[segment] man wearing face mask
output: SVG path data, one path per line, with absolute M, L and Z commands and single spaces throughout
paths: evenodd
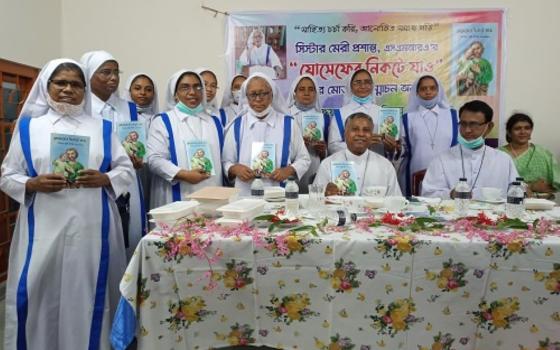
M 494 125 L 492 121 L 493 112 L 491 107 L 483 101 L 475 100 L 466 103 L 459 110 L 460 117 L 458 142 L 459 144 L 441 154 L 430 163 L 422 184 L 422 195 L 428 197 L 436 197 L 444 199 L 454 198 L 454 188 L 460 178 L 466 178 L 474 199 L 482 199 L 480 188 L 492 187 L 501 189 L 503 198 L 507 193 L 508 185 L 515 180 L 518 174 L 512 159 L 508 154 L 485 145 L 485 138 L 490 132 Z
M 457 144 L 458 130 L 458 122 L 457 111 L 449 106 L 443 87 L 435 77 L 428 75 L 422 75 L 412 85 L 409 97 L 407 112 L 402 116 L 401 140 L 400 144 L 403 145 L 402 159 L 398 172 L 401 187 L 406 196 L 412 196 L 412 177 L 414 173 L 426 169 L 434 157 Z
M 272 151 L 268 153 L 274 162 L 274 170 L 263 178 L 264 185 L 277 186 L 282 184 L 291 174 L 300 179 L 309 167 L 311 161 L 298 124 L 288 115 L 284 100 L 276 84 L 267 76 L 259 72 L 250 76 L 244 83 L 241 89 L 241 103 L 247 105 L 247 111 L 233 121 L 228 130 L 226 136 L 222 161 L 224 172 L 228 177 L 230 181 L 235 181 L 235 187 L 241 189 L 241 195 L 249 195 L 251 183 L 256 173 L 252 167 L 252 161 L 263 148 Z

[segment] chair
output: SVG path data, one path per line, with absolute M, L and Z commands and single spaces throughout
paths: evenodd
M 411 191 L 413 196 L 420 196 L 421 194 L 421 190 L 422 182 L 426 172 L 426 169 L 423 169 L 412 174 L 412 180 L 411 178 L 412 186 Z

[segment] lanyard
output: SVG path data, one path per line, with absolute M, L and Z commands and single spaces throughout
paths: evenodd
M 471 187 L 470 191 L 472 192 L 478 180 L 482 167 L 485 157 L 486 146 L 484 145 L 483 153 L 479 168 L 473 184 Z M 459 146 L 461 158 L 462 172 L 463 178 L 466 178 L 463 155 L 462 146 Z

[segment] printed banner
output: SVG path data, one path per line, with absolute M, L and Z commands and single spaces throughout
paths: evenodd
M 436 76 L 443 84 L 450 102 L 457 109 L 465 102 L 474 99 L 480 99 L 493 106 L 496 125 L 500 111 L 501 84 L 503 67 L 504 10 L 466 11 L 444 12 L 438 11 L 424 12 L 271 13 L 233 13 L 228 17 L 226 53 L 229 77 L 239 73 L 249 74 L 258 71 L 269 75 L 274 78 L 283 92 L 287 95 L 292 81 L 302 73 L 312 74 L 318 82 L 320 98 L 323 108 L 336 108 L 341 107 L 349 75 L 358 68 L 365 68 L 374 75 L 376 103 L 382 106 L 406 108 L 411 85 L 417 77 L 427 74 Z M 496 127 L 490 137 L 498 137 Z

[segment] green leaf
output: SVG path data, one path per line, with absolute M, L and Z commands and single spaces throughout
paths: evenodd
M 254 218 L 253 217 L 253 221 L 270 221 L 277 216 L 270 214 L 266 214 L 264 215 L 258 216 Z

